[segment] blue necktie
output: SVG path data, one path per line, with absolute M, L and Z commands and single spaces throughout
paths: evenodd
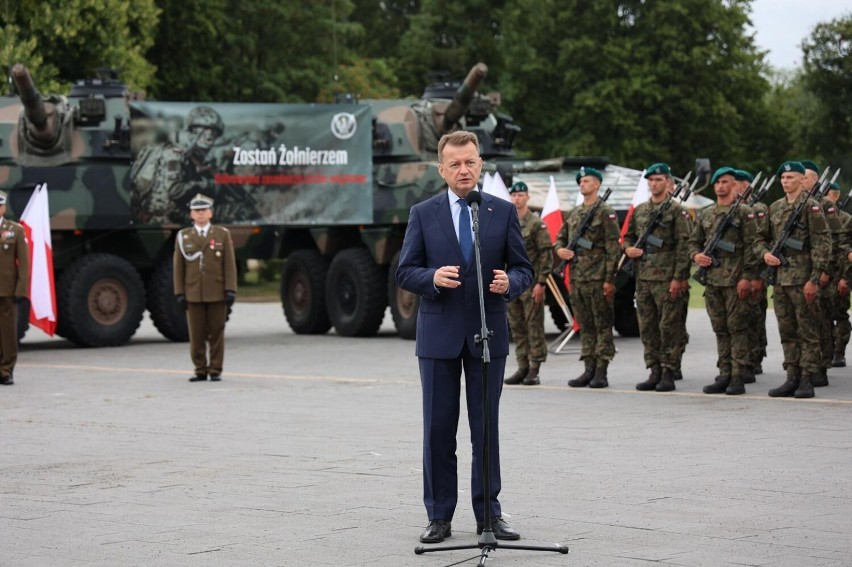
M 459 220 L 459 241 L 461 250 L 466 264 L 470 264 L 473 253 L 473 244 L 471 231 L 470 216 L 468 210 L 468 205 L 467 201 L 459 198 L 458 202 L 461 208 Z

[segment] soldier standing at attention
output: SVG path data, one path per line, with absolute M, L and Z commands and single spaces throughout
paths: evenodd
M 852 328 L 848 312 L 850 307 L 849 288 L 849 282 L 852 277 L 850 273 L 850 265 L 846 257 L 846 251 L 849 246 L 850 215 L 838 207 L 835 207 L 839 222 L 839 232 L 832 231 L 832 250 L 833 264 L 832 268 L 836 270 L 833 276 L 836 286 L 829 286 L 832 299 L 831 306 L 832 334 L 833 352 L 832 367 L 846 367 L 845 351 L 850 339 Z M 827 198 L 836 205 L 840 196 L 840 187 L 838 183 L 833 182 L 827 194 Z
M 819 372 L 813 376 L 811 384 L 815 387 L 821 387 L 828 386 L 827 370 L 832 367 L 833 355 L 833 325 L 832 314 L 833 292 L 836 288 L 838 281 L 835 277 L 836 268 L 834 260 L 834 251 L 832 251 L 829 262 L 829 272 L 819 280 L 820 290 L 818 300 L 820 304 L 821 319 L 820 334 L 820 346 L 821 358 Z M 840 233 L 843 229 L 842 222 L 838 215 L 834 202 L 824 196 L 819 202 L 825 216 L 825 220 L 832 238 L 832 248 L 834 248 L 834 235 Z M 819 182 L 820 168 L 815 162 L 807 160 L 800 160 L 805 169 L 803 188 L 806 192 Z
M 637 390 L 666 392 L 675 390 L 674 370 L 679 368 L 678 352 L 680 345 L 684 344 L 684 338 L 680 335 L 682 314 L 677 304 L 688 285 L 690 262 L 688 254 L 688 241 L 690 234 L 688 214 L 680 205 L 672 201 L 651 232 L 653 238 L 649 239 L 644 250 L 633 245 L 647 229 L 656 213 L 668 197 L 667 187 L 672 173 L 666 163 L 656 163 L 648 168 L 645 173 L 650 195 L 649 200 L 637 206 L 628 224 L 624 239 L 624 254 L 636 260 L 636 306 L 646 368 L 651 370 L 647 380 L 636 385 Z
M 518 213 L 521 231 L 527 254 L 533 267 L 535 284 L 508 305 L 508 319 L 515 345 L 515 351 L 519 369 L 511 376 L 504 380 L 504 384 L 513 384 L 536 385 L 540 384 L 539 372 L 540 366 L 547 358 L 547 349 L 544 330 L 544 302 L 547 277 L 553 268 L 553 248 L 548 231 L 538 215 L 530 210 L 528 205 L 529 199 L 528 187 L 524 182 L 520 181 L 513 184 L 509 191 Z
M 10 385 L 14 384 L 13 375 L 17 357 L 18 342 L 17 325 L 17 302 L 28 296 L 30 272 L 29 252 L 25 239 L 25 232 L 21 225 L 5 218 L 7 193 L 0 191 L 0 241 L 2 248 L 0 255 L 0 385 Z
M 757 277 L 751 281 L 751 292 L 749 301 L 755 326 L 754 333 L 749 333 L 749 353 L 750 367 L 744 371 L 743 380 L 745 384 L 754 383 L 756 375 L 762 373 L 762 362 L 766 355 L 767 338 L 766 333 L 766 313 L 768 306 L 767 289 L 762 279 Z M 757 202 L 749 206 L 756 225 L 755 230 L 768 221 L 768 206 L 761 202 Z M 741 195 L 745 193 L 754 178 L 749 171 L 738 169 L 734 172 L 737 188 L 737 194 Z
M 682 360 L 686 347 L 689 342 L 689 337 L 686 324 L 689 310 L 690 288 L 688 277 L 683 281 L 679 298 L 672 300 L 677 315 L 673 322 L 677 327 L 673 334 L 680 339 L 674 350 L 674 359 L 673 376 L 675 381 L 683 379 L 681 368 Z M 690 236 L 693 229 L 693 218 L 685 208 L 686 214 L 684 218 L 687 224 L 688 230 Z M 674 178 L 668 177 L 666 185 L 666 189 L 669 194 L 673 193 L 676 188 Z
M 721 238 L 728 244 L 729 251 L 718 248 L 714 253 L 719 264 L 713 267 L 713 258 L 704 252 L 706 244 L 713 236 L 734 205 L 737 194 L 734 168 L 722 167 L 715 172 L 711 179 L 717 199 L 715 204 L 703 210 L 690 239 L 689 246 L 689 256 L 698 266 L 706 268 L 705 305 L 716 336 L 719 374 L 713 383 L 703 388 L 704 393 L 738 395 L 745 393 L 743 374 L 750 369 L 748 330 L 751 320 L 751 311 L 748 301 L 751 291 L 751 281 L 757 277 L 757 262 L 752 245 L 754 240 L 755 226 L 752 213 L 746 207 L 740 206 Z
M 787 375 L 786 380 L 781 386 L 769 391 L 770 397 L 784 397 L 809 398 L 814 396 L 812 380 L 821 368 L 820 334 L 821 316 L 818 298 L 820 281 L 828 273 L 831 250 L 830 234 L 820 204 L 809 198 L 803 185 L 805 168 L 800 162 L 788 161 L 781 165 L 778 171 L 785 196 L 770 205 L 768 222 L 757 236 L 754 249 L 767 266 L 777 266 L 777 275 L 773 293 L 774 308 L 777 319 L 784 357 L 783 365 Z M 781 234 L 785 224 L 800 203 L 808 199 L 797 220 L 792 237 L 802 244 L 800 251 L 788 246 L 784 253 L 789 261 L 788 265 L 781 265 L 781 260 L 770 252 Z
M 619 242 L 620 233 L 615 211 L 605 203 L 600 204 L 588 230 L 583 236 L 586 246 L 579 245 L 576 251 L 565 247 L 575 236 L 584 218 L 597 201 L 602 179 L 600 171 L 590 167 L 581 167 L 576 177 L 583 200 L 583 204 L 570 210 L 554 245 L 558 258 L 569 261 L 576 256 L 577 260 L 571 267 L 570 298 L 581 327 L 581 359 L 585 365 L 585 370 L 578 378 L 569 380 L 568 385 L 574 387 L 604 388 L 608 386 L 607 368 L 615 353 L 613 337 L 614 303 L 615 286 L 614 279 L 621 252 Z
M 211 225 L 213 200 L 199 193 L 189 203 L 193 225 L 178 232 L 174 256 L 174 289 L 177 300 L 187 311 L 190 340 L 190 354 L 196 371 L 190 382 L 207 380 L 208 374 L 211 381 L 221 380 L 224 354 L 224 332 L 228 309 L 235 301 L 237 286 L 237 275 L 235 255 L 230 233 L 225 227 Z M 209 363 L 207 352 L 209 343 Z

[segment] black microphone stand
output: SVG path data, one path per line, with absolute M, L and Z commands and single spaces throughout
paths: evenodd
M 464 561 L 451 564 L 453 566 L 470 560 L 479 558 L 478 567 L 484 567 L 489 554 L 498 548 L 505 549 L 557 552 L 567 554 L 569 550 L 567 545 L 556 544 L 545 546 L 536 546 L 499 543 L 494 534 L 492 527 L 491 504 L 490 430 L 490 411 L 488 389 L 490 358 L 489 341 L 494 333 L 487 328 L 484 300 L 484 287 L 481 263 L 479 229 L 479 204 L 482 195 L 470 193 L 467 199 L 470 205 L 474 238 L 474 254 L 477 277 L 481 330 L 475 337 L 475 342 L 482 345 L 482 397 L 483 419 L 483 445 L 482 472 L 484 496 L 483 530 L 476 544 L 449 546 L 419 546 L 414 549 L 417 555 L 432 552 L 472 549 L 480 549 L 480 554 Z

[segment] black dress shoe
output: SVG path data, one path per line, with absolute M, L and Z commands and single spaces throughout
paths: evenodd
M 11 375 L 7 376 L 4 376 L 0 377 L 0 385 L 13 385 L 14 381 Z
M 501 540 L 517 540 L 521 538 L 520 533 L 513 529 L 500 517 L 491 518 L 492 530 L 496 539 Z M 481 534 L 483 530 L 484 522 L 477 522 L 477 535 Z
M 451 522 L 443 520 L 431 520 L 429 525 L 420 537 L 420 542 L 425 543 L 439 543 L 451 536 Z
M 219 374 L 211 374 L 209 377 L 210 381 L 221 381 L 221 375 Z
M 205 374 L 197 374 L 192 377 L 188 380 L 191 382 L 206 381 L 207 379 L 207 375 Z

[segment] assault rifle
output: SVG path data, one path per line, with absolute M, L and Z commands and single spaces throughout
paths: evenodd
M 609 187 L 601 198 L 598 199 L 582 220 L 575 235 L 565 247 L 576 254 L 571 259 L 566 261 L 568 266 L 572 266 L 577 258 L 576 251 L 578 247 L 588 250 L 592 248 L 593 243 L 584 237 L 591 224 L 593 218 L 601 204 L 607 200 L 613 190 Z
M 658 226 L 664 228 L 667 226 L 662 220 L 663 216 L 670 207 L 673 199 L 678 197 L 683 189 L 686 195 L 680 199 L 684 201 L 698 183 L 697 177 L 691 187 L 688 182 L 693 172 L 689 172 L 685 177 L 653 213 L 648 224 L 632 246 L 646 252 L 648 246 L 652 246 L 656 248 L 662 248 L 664 244 L 664 240 L 651 234 Z M 622 259 L 621 270 L 631 278 L 635 276 L 635 269 L 634 265 L 637 258 L 630 258 L 623 254 Z M 641 256 L 637 259 L 641 259 L 645 256 Z
M 808 205 L 808 201 L 821 190 L 828 173 L 827 167 L 821 177 L 807 193 L 786 220 L 779 236 L 769 253 L 781 261 L 781 266 L 789 266 L 789 261 L 784 252 L 785 248 L 800 251 L 804 249 L 804 241 L 792 237 L 793 231 L 797 228 L 805 228 L 798 221 L 801 214 Z M 778 266 L 767 266 L 761 274 L 761 278 L 769 285 L 775 285 L 777 278 Z M 829 185 L 836 179 L 840 171 L 839 168 Z
M 735 217 L 742 202 L 748 198 L 754 186 L 750 184 L 744 193 L 738 195 L 728 211 L 717 225 L 712 236 L 707 242 L 702 253 L 710 257 L 712 262 L 711 266 L 707 267 L 701 266 L 692 277 L 702 285 L 706 285 L 707 279 L 707 273 L 711 267 L 719 267 L 720 263 L 717 257 L 718 250 L 733 253 L 736 249 L 734 244 L 723 239 L 724 234 L 732 224 Z
M 844 211 L 849 202 L 852 197 L 852 189 L 850 189 L 850 190 L 846 195 L 846 196 L 839 200 L 837 204 L 838 209 Z
M 773 184 L 776 178 L 776 175 L 773 175 L 768 181 L 764 180 L 763 184 L 757 189 L 753 191 L 747 205 L 753 205 L 761 201 Z

